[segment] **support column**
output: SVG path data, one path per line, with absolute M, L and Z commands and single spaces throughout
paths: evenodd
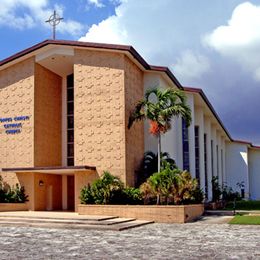
M 204 119 L 203 110 L 202 108 L 198 108 L 196 109 L 195 110 L 195 123 L 199 128 L 199 164 L 200 182 L 200 187 L 205 193 L 205 169 L 204 150 Z
M 205 126 L 205 132 L 207 136 L 206 144 L 207 158 L 207 171 L 208 195 L 208 200 L 211 201 L 212 199 L 212 166 L 211 149 L 211 138 L 212 140 L 211 131 L 211 127 L 210 118 L 206 117 L 204 118 Z
M 190 172 L 193 178 L 197 177 L 196 176 L 195 169 L 195 142 L 194 123 L 195 119 L 194 114 L 194 99 L 192 94 L 188 93 L 187 96 L 187 103 L 191 110 L 192 121 L 190 127 L 188 128 L 189 144 L 189 158 L 190 168 Z
M 62 208 L 63 210 L 67 210 L 68 208 L 68 197 L 67 182 L 67 177 L 66 175 L 62 175 Z

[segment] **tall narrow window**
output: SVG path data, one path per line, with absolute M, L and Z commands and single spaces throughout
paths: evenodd
M 207 166 L 207 136 L 208 135 L 204 134 L 204 161 L 205 177 L 205 195 L 207 199 L 208 197 L 208 177 L 207 173 L 208 175 Z
M 217 160 L 217 175 L 219 179 L 219 152 L 218 154 L 219 148 L 217 144 L 216 146 Z
M 224 181 L 224 176 L 223 178 L 224 174 L 224 170 L 223 157 L 223 149 L 221 149 L 221 174 L 222 184 Z
M 72 73 L 71 75 L 67 76 L 67 165 L 70 166 L 74 166 L 74 78 Z
M 187 127 L 184 119 L 182 119 L 182 135 L 183 151 L 183 169 L 188 171 L 190 170 L 189 159 L 189 144 L 188 133 L 188 129 Z
M 213 145 L 213 140 L 211 140 L 211 160 L 212 174 L 212 178 L 214 175 L 214 160 Z
M 197 126 L 196 125 L 194 129 L 195 131 L 195 169 L 196 177 L 199 183 L 200 183 L 200 157 L 199 140 L 199 127 Z

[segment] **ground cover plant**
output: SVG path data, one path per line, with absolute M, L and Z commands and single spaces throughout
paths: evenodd
M 250 225 L 260 225 L 260 216 L 243 215 L 237 215 L 229 222 L 229 224 L 233 224 Z
M 253 201 L 247 200 L 249 201 L 239 200 L 241 201 L 236 201 L 236 210 L 260 210 L 260 203 L 259 199 L 258 201 Z M 232 210 L 234 206 L 233 202 L 229 202 L 226 206 L 225 209 Z

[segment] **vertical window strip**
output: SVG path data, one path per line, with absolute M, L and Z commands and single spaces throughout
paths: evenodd
M 182 117 L 182 136 L 183 152 L 183 170 L 185 170 L 190 171 L 189 156 L 189 142 L 188 131 L 188 127 L 187 127 L 184 119 Z
M 67 165 L 70 166 L 74 166 L 74 78 L 73 74 L 67 76 Z
M 207 136 L 208 135 L 204 134 L 204 161 L 205 177 L 205 195 L 207 199 L 208 197 L 208 176 L 207 165 L 208 167 L 207 162 Z
M 195 126 L 195 154 L 195 169 L 196 177 L 199 183 L 200 183 L 200 157 L 199 140 L 199 127 L 197 126 Z

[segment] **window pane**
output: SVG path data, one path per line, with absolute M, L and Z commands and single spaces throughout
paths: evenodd
M 67 165 L 70 166 L 74 166 L 74 158 L 68 158 L 67 161 Z
M 73 143 L 74 141 L 74 131 L 72 130 L 68 130 L 67 135 L 68 144 L 69 143 Z
M 68 157 L 73 157 L 74 155 L 74 145 L 72 144 L 68 144 L 67 149 L 67 153 Z
M 67 113 L 68 115 L 72 115 L 74 112 L 74 105 L 71 101 L 70 103 L 68 103 L 67 109 Z
M 74 117 L 72 116 L 68 116 L 67 121 L 68 119 L 67 125 L 68 129 L 73 129 L 74 127 Z
M 68 89 L 67 92 L 67 101 L 73 101 L 74 97 L 74 89 Z
M 74 78 L 72 73 L 71 75 L 67 76 L 67 88 L 73 88 L 74 84 Z

